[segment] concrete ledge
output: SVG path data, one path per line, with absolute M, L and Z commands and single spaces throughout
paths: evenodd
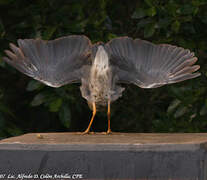
M 38 134 L 32 133 L 16 137 L 5 139 L 0 141 L 0 179 L 8 179 L 8 175 L 13 175 L 14 178 L 25 179 L 111 179 L 168 180 L 207 180 L 207 134 L 192 134 L 188 133 L 182 134 L 178 134 L 126 133 L 114 133 L 111 135 L 105 135 L 98 133 L 87 135 L 81 135 L 78 133 L 42 133 Z

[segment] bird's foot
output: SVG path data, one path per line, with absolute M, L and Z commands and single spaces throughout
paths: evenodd
M 84 135 L 89 134 L 89 130 L 88 129 L 86 130 L 80 134 Z
M 107 134 L 112 134 L 112 133 L 111 129 L 108 129 L 106 133 Z
M 86 129 L 85 131 L 81 133 L 82 135 L 91 134 L 96 134 L 94 132 L 90 132 L 89 129 Z
M 107 135 L 112 134 L 112 131 L 110 129 L 106 132 L 101 132 L 101 134 Z

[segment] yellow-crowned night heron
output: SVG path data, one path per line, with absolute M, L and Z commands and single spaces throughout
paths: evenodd
M 25 74 L 49 86 L 58 87 L 72 83 L 82 83 L 80 89 L 83 97 L 88 101 L 89 106 L 94 111 L 89 125 L 84 134 L 89 132 L 92 123 L 96 113 L 97 106 L 108 106 L 108 129 L 107 133 L 111 133 L 110 122 L 110 103 L 121 97 L 124 90 L 119 84 L 122 83 L 132 83 L 142 88 L 154 88 L 169 84 L 178 82 L 197 77 L 201 74 L 196 71 L 201 67 L 198 65 L 194 65 L 197 59 L 191 51 L 182 48 L 166 44 L 156 45 L 144 40 L 134 39 L 127 37 L 116 38 L 106 43 L 99 43 L 92 45 L 89 39 L 85 36 L 67 36 L 55 40 L 47 41 L 36 39 L 18 39 L 18 47 L 13 44 L 9 44 L 12 51 L 6 50 L 7 57 L 3 58 L 6 62 Z

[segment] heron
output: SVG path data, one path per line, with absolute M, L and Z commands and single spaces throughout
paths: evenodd
M 91 126 L 95 117 L 97 111 L 102 107 L 107 107 L 108 129 L 105 134 L 112 133 L 110 123 L 111 104 L 121 97 L 124 90 L 121 83 L 131 83 L 141 88 L 156 88 L 165 85 L 179 82 L 201 76 L 197 70 L 201 67 L 195 64 L 198 59 L 195 57 L 194 53 L 187 49 L 173 45 L 165 44 L 155 44 L 145 40 L 135 39 L 128 37 L 121 37 L 115 38 L 106 43 L 100 42 L 93 44 L 85 35 L 71 35 L 47 41 L 40 39 L 17 39 L 18 46 L 10 43 L 10 50 L 4 50 L 7 56 L 3 57 L 4 61 L 21 72 L 49 86 L 57 88 L 67 84 L 76 83 L 81 83 L 80 89 L 82 97 L 87 100 L 89 107 L 92 111 L 92 116 L 89 125 L 83 134 L 89 134 Z

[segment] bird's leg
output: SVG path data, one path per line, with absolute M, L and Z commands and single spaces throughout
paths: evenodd
M 112 132 L 110 126 L 110 101 L 108 101 L 108 109 L 107 113 L 108 123 L 108 129 L 106 133 L 107 134 L 113 133 Z
M 89 134 L 90 128 L 94 119 L 94 118 L 96 114 L 96 107 L 95 102 L 92 103 L 93 107 L 93 114 L 90 122 L 88 128 L 81 134 Z

